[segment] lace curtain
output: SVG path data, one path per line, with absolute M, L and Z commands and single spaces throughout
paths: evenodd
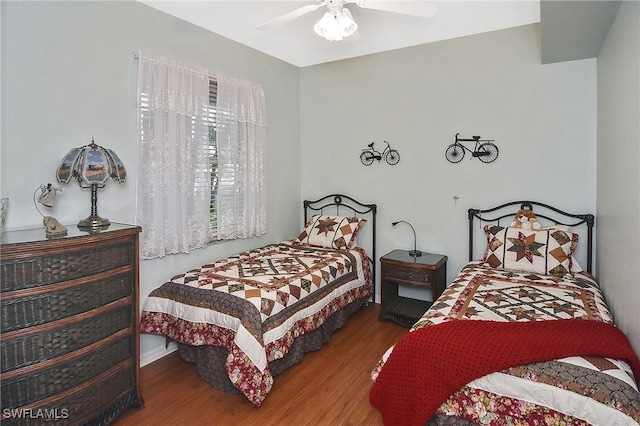
M 187 253 L 194 249 L 206 246 L 212 239 L 210 224 L 210 189 L 211 181 L 208 156 L 208 131 L 209 80 L 207 70 L 194 68 L 163 58 L 140 53 L 138 60 L 138 88 L 139 148 L 136 211 L 137 221 L 143 229 L 140 242 L 142 258 L 147 259 L 162 257 L 168 254 Z
M 243 238 L 262 235 L 267 231 L 266 208 L 266 134 L 267 122 L 265 100 L 262 87 L 256 84 L 218 75 L 216 79 L 217 83 L 217 110 L 216 114 L 219 179 L 218 184 L 218 239 Z

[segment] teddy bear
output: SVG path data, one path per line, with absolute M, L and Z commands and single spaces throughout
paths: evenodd
M 510 227 L 525 229 L 530 230 L 540 230 L 541 226 L 537 219 L 535 214 L 529 210 L 523 209 L 518 211 L 515 215 L 515 220 L 511 223 Z

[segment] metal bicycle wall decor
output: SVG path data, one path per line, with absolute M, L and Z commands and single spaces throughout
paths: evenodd
M 398 163 L 400 159 L 399 154 L 397 150 L 391 148 L 389 142 L 384 141 L 387 146 L 382 153 L 374 149 L 374 142 L 369 143 L 367 148 L 363 149 L 360 155 L 360 160 L 366 167 L 372 164 L 375 159 L 379 162 L 383 159 L 390 165 L 394 165 Z
M 458 137 L 460 133 L 456 133 L 454 143 L 448 146 L 445 152 L 445 156 L 448 161 L 452 163 L 458 163 L 464 158 L 466 150 L 472 154 L 472 158 L 476 157 L 481 161 L 485 163 L 490 163 L 496 160 L 499 154 L 499 149 L 494 143 L 494 140 L 484 139 L 486 140 L 481 139 L 481 136 L 472 136 L 472 138 L 467 139 Z M 475 142 L 475 146 L 472 150 L 461 143 L 462 142 Z

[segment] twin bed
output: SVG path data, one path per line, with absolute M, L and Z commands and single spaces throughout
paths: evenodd
M 260 406 L 271 389 L 274 377 L 301 360 L 305 352 L 318 349 L 329 339 L 332 332 L 346 323 L 347 319 L 374 295 L 375 269 L 375 241 L 376 205 L 361 203 L 345 195 L 333 194 L 314 201 L 304 201 L 305 228 L 297 238 L 248 251 L 201 267 L 177 276 L 153 291 L 146 300 L 141 319 L 141 330 L 146 333 L 161 334 L 177 342 L 180 355 L 187 361 L 194 362 L 201 377 L 216 388 L 230 392 L 242 392 L 255 406 Z
M 640 376 L 640 363 L 622 332 L 616 328 L 597 283 L 591 274 L 594 216 L 569 214 L 541 203 L 517 201 L 486 210 L 469 209 L 469 263 L 403 338 L 384 354 L 372 372 L 371 405 L 379 410 L 386 425 L 556 424 L 577 425 L 623 425 L 640 423 L 640 398 L 636 378 Z M 174 277 L 150 294 L 143 309 L 141 331 L 164 335 L 177 342 L 181 357 L 194 363 L 202 378 L 220 390 L 243 393 L 255 406 L 260 406 L 270 391 L 275 376 L 301 360 L 305 352 L 319 349 L 329 336 L 374 295 L 376 205 L 360 203 L 349 197 L 337 194 L 304 203 L 305 230 L 295 239 L 238 254 Z M 517 209 L 533 211 L 545 228 L 535 231 L 508 226 Z M 579 239 L 587 253 L 584 272 L 574 256 Z M 484 243 L 473 236 L 484 225 Z M 481 245 L 483 256 L 473 256 Z
M 469 262 L 444 292 L 412 327 L 409 332 L 384 354 L 372 373 L 374 384 L 370 394 L 370 403 L 380 411 L 385 425 L 463 425 L 480 424 L 503 425 L 632 425 L 640 422 L 640 398 L 636 380 L 640 373 L 640 363 L 624 334 L 613 325 L 613 320 L 597 283 L 591 274 L 594 217 L 590 215 L 572 215 L 541 203 L 517 201 L 486 210 L 469 209 Z M 539 221 L 548 226 L 538 230 L 515 228 L 511 222 L 519 209 L 535 212 Z M 584 272 L 574 256 L 581 227 L 587 229 L 582 234 L 588 254 Z M 474 234 L 479 227 L 478 222 L 483 225 L 486 236 L 483 256 L 474 257 Z

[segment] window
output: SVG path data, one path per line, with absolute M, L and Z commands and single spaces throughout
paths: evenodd
M 168 254 L 187 253 L 194 249 L 205 247 L 213 240 L 247 238 L 264 234 L 266 230 L 266 113 L 263 89 L 257 84 L 217 75 L 213 78 L 206 70 L 195 68 L 164 58 L 141 53 L 138 58 L 138 111 L 140 122 L 136 211 L 136 219 L 143 229 L 141 240 L 141 256 L 146 259 L 162 257 Z

